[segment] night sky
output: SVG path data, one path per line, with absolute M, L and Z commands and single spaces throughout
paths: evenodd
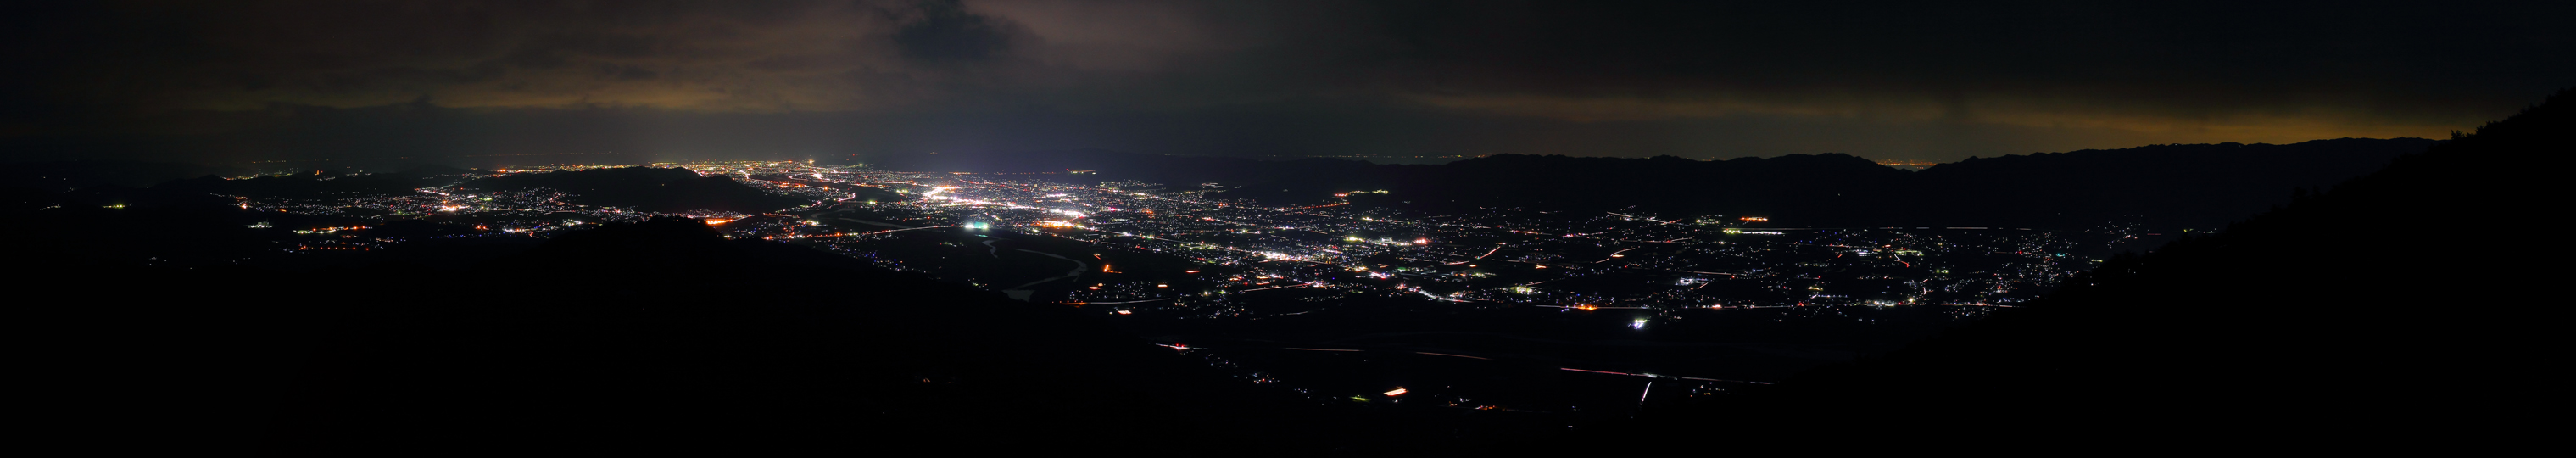
M 1934 2 L 1762 2 L 918 1 L 512 2 L 105 2 L 4 7 L 9 71 L 0 76 L 0 160 L 148 159 L 208 162 L 617 151 L 663 158 L 776 157 L 957 151 L 1109 150 L 1191 155 L 1469 155 L 1503 153 L 1712 158 L 1839 152 L 1886 160 L 1948 161 L 1965 157 L 2173 143 L 2284 143 L 2326 138 L 2442 137 L 2509 114 L 2576 80 L 2576 9 L 2571 2 L 2249 5 L 2244 2 L 2035 2 L 1962 7 Z

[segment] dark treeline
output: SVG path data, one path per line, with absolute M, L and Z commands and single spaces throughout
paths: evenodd
M 2000 447 L 2081 445 L 2067 450 L 2236 448 L 2312 451 L 2422 446 L 2458 452 L 2512 450 L 2542 438 L 2546 415 L 2567 406 L 2556 327 L 2564 316 L 2546 281 L 2564 270 L 2532 248 L 2552 243 L 2545 228 L 2551 171 L 2516 166 L 2576 151 L 2576 115 L 2564 90 L 2540 105 L 2320 193 L 2302 193 L 2295 202 L 2209 236 L 2180 240 L 2143 256 L 2122 256 L 2038 301 L 1881 357 L 1811 371 L 1773 389 L 1662 407 L 1623 433 L 1641 439 L 1672 440 L 1685 431 L 1712 437 L 1891 449 L 1972 441 Z M 2428 220 L 2474 219 L 2476 225 L 2423 224 Z

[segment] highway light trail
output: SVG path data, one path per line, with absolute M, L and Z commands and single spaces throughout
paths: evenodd
M 1149 302 L 1165 301 L 1174 300 L 1174 298 L 1158 298 L 1156 299 L 1152 299 L 1117 302 L 1086 302 L 1087 305 L 1120 304 L 1142 303 Z
M 1424 352 L 1415 352 L 1413 353 L 1428 355 L 1444 356 L 1484 360 L 1491 360 L 1491 358 L 1487 358 L 1461 355 L 1440 353 Z
M 886 234 L 889 233 L 914 230 L 959 227 L 957 226 L 931 226 L 925 227 L 898 229 L 871 232 L 857 233 L 837 233 L 829 234 L 789 236 L 788 238 L 846 237 Z
M 1008 289 L 1025 289 L 1032 286 L 1053 281 L 1078 278 L 1088 265 L 1084 262 L 1054 254 L 1025 249 L 1014 249 L 1019 251 L 1037 254 L 1073 262 L 1076 265 L 1063 276 L 1052 277 L 1035 281 Z
M 1239 292 L 1248 292 L 1282 288 L 1288 288 L 1310 286 L 1316 284 L 1311 282 L 1302 284 L 1274 286 L 1262 288 L 1250 289 L 1238 291 Z
M 1736 383 L 1763 384 L 1767 385 L 1773 383 L 1767 382 L 1734 380 L 1676 376 L 1645 373 L 1630 373 L 1594 370 L 1570 368 L 1559 368 L 1565 371 L 1583 372 L 1604 374 L 1653 378 L 1665 378 L 1691 380 L 1711 381 Z

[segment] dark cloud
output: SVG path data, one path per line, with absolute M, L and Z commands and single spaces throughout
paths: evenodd
M 969 13 L 958 0 L 927 0 L 918 5 L 917 16 L 907 21 L 892 35 L 892 40 L 905 57 L 927 61 L 982 60 L 1008 50 L 1013 38 L 1005 24 L 982 15 Z
M 18 144 L 68 145 L 112 135 L 127 149 L 148 149 L 133 136 L 217 135 L 239 154 L 374 154 L 385 148 L 504 148 L 633 142 L 634 137 L 695 144 L 723 140 L 784 150 L 1103 147 L 1186 154 L 1537 153 L 1719 157 L 1832 151 L 1918 159 L 2181 142 L 2284 142 L 2336 137 L 2436 136 L 2500 116 L 2576 80 L 2576 35 L 2552 21 L 2574 11 L 2562 1 L 2459 6 L 2446 3 L 2020 2 L 1962 5 L 1916 2 L 1144 1 L 856 0 L 803 2 L 139 2 L 14 6 L 2 36 L 16 71 L 0 77 L 0 131 Z M 483 140 L 443 142 L 318 141 L 334 128 L 405 138 L 436 131 Z M 710 129 L 658 124 L 673 118 L 764 132 L 757 141 Z M 512 122 L 561 127 L 522 132 Z

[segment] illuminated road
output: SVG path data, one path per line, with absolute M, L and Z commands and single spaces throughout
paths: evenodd
M 1669 379 L 1768 385 L 1772 382 L 1694 377 L 1649 373 L 1635 373 L 1565 367 L 1558 367 L 1563 371 L 1647 378 L 1651 379 Z M 1272 347 L 1283 350 L 1327 352 L 1366 352 L 1379 350 L 1335 348 L 1286 347 Z M 1492 358 L 1457 354 L 1415 351 L 1404 351 L 1406 353 L 1491 361 L 1498 361 Z M 1178 346 L 1174 348 L 1188 348 L 1211 349 L 1208 347 L 1186 346 Z
M 1023 249 L 1014 249 L 1019 251 L 1037 254 L 1073 262 L 1075 266 L 1062 276 L 1043 279 L 1032 282 L 1008 289 L 1018 290 L 1053 281 L 1078 278 L 1088 265 L 1081 261 L 1049 253 Z

